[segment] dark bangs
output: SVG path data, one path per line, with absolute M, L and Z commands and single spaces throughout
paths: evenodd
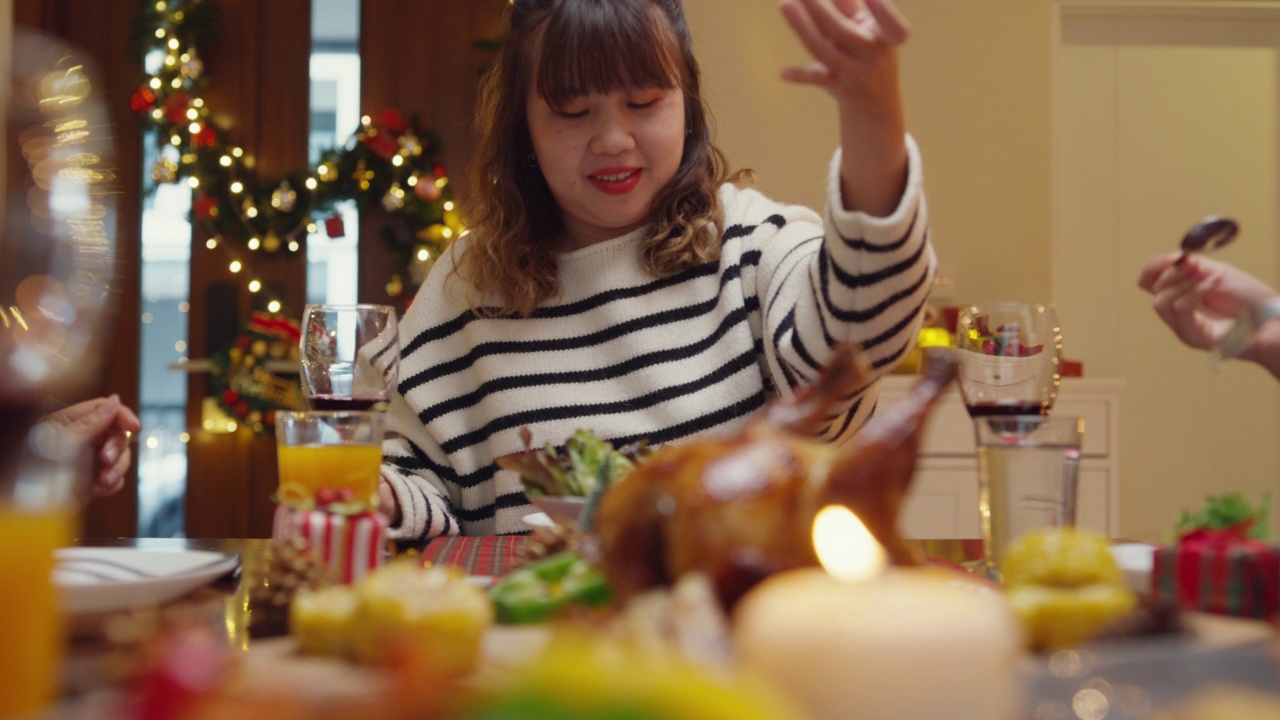
M 670 25 L 661 15 L 661 10 L 651 3 L 634 0 L 599 0 L 565 5 L 573 10 L 553 13 L 545 21 L 538 43 L 531 44 L 537 48 L 536 61 L 537 92 L 554 108 L 583 95 L 641 88 L 676 88 L 686 84 L 680 52 L 680 42 Z

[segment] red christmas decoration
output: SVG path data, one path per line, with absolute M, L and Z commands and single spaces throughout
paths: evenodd
M 218 138 L 216 129 L 209 125 L 205 124 L 199 132 L 192 136 L 192 141 L 196 147 L 211 147 L 216 143 Z
M 340 238 L 345 236 L 345 229 L 343 220 L 340 214 L 335 213 L 324 220 L 325 230 L 329 238 L 334 239 Z
M 140 113 L 147 112 L 153 107 L 156 100 L 156 96 L 147 85 L 143 85 L 131 95 L 130 105 L 133 110 Z
M 363 141 L 375 155 L 384 160 L 388 160 L 399 152 L 399 145 L 389 133 L 378 132 L 375 130 L 371 130 L 362 137 Z
M 231 406 L 236 404 L 239 400 L 239 395 L 234 390 L 228 389 L 222 393 L 222 400 L 225 405 Z
M 206 194 L 201 193 L 192 201 L 192 207 L 197 219 L 204 220 L 208 220 L 217 216 L 218 212 L 218 205 L 217 201 Z
M 401 111 L 396 108 L 386 108 L 381 111 L 379 118 L 379 123 L 384 129 L 397 136 L 402 134 L 408 129 L 408 125 Z
M 188 100 L 185 94 L 181 93 L 176 93 L 165 100 L 164 111 L 166 119 L 170 124 L 179 125 L 185 123 L 187 120 Z

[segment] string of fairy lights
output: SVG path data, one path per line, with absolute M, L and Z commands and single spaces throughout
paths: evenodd
M 254 157 L 228 141 L 202 94 L 209 82 L 196 45 L 211 37 L 216 26 L 216 0 L 145 0 L 134 22 L 134 42 L 144 65 L 152 65 L 131 98 L 131 106 L 156 132 L 159 155 L 150 172 L 157 184 L 185 181 L 192 191 L 191 220 L 206 229 L 208 251 L 221 251 L 231 274 L 242 278 L 249 293 L 270 292 L 253 268 L 254 256 L 301 252 L 305 240 L 323 230 L 329 238 L 344 237 L 346 229 L 336 204 L 352 198 L 361 211 L 376 207 L 405 220 L 383 232 L 397 269 L 384 288 L 392 298 L 401 295 L 409 285 L 419 284 L 435 259 L 463 229 L 444 167 L 440 164 L 438 139 L 415 117 L 407 117 L 395 108 L 362 118 L 360 128 L 343 146 L 324 152 L 316 165 L 264 180 L 254 173 Z M 278 297 L 265 304 L 270 313 L 283 311 Z

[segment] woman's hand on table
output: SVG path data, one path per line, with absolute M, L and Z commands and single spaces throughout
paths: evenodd
M 48 415 L 45 421 L 78 434 L 89 442 L 92 452 L 92 472 L 87 493 L 90 498 L 107 496 L 118 492 L 123 486 L 125 477 L 132 460 L 131 435 L 141 431 L 141 423 L 134 411 L 122 403 L 116 394 L 106 397 L 99 397 L 74 404 Z
M 378 487 L 378 510 L 387 520 L 388 527 L 394 527 L 398 525 L 401 519 L 401 512 L 394 492 L 388 482 L 380 479 Z

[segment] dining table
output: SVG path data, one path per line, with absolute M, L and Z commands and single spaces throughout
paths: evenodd
M 69 618 L 63 678 L 65 708 L 81 708 L 65 717 L 92 717 L 95 699 L 116 692 L 136 666 L 140 637 L 168 617 L 194 618 L 212 628 L 241 656 L 241 677 L 272 691 L 306 697 L 314 707 L 346 707 L 358 715 L 361 701 L 372 701 L 389 690 L 384 672 L 331 659 L 301 656 L 288 636 L 264 636 L 254 631 L 250 597 L 263 583 L 273 541 L 259 538 L 122 538 L 80 540 L 80 546 L 133 548 L 158 551 L 205 551 L 239 557 L 234 571 L 159 607 L 73 615 Z M 1201 689 L 1224 685 L 1249 689 L 1280 700 L 1280 637 L 1274 624 L 1251 619 L 1183 612 L 1179 634 L 1087 645 L 1057 653 L 1027 653 L 1019 668 L 1025 687 L 1026 718 L 1085 717 L 1072 709 L 1085 690 L 1109 687 L 1113 701 L 1105 717 L 1111 720 L 1149 717 L 1152 710 L 1173 705 Z M 456 567 L 483 584 L 520 565 L 529 536 L 440 537 L 419 548 L 395 549 L 417 562 Z M 486 634 L 481 654 L 481 671 L 501 675 L 535 659 L 550 637 L 544 626 L 495 626 Z M 954 567 L 957 572 L 981 556 L 981 541 L 974 539 L 913 540 L 934 564 Z

